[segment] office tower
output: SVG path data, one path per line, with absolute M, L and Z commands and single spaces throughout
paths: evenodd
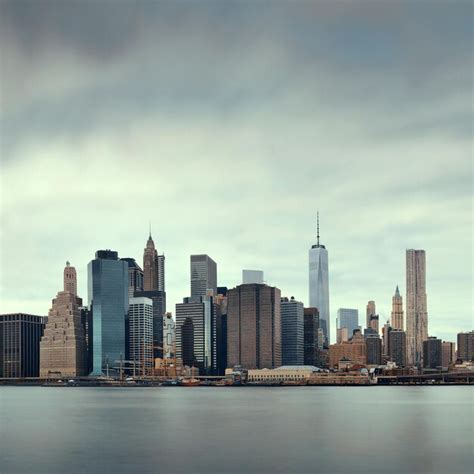
M 319 227 L 319 212 L 317 218 L 317 243 L 310 248 L 309 253 L 309 301 L 310 307 L 318 308 L 320 320 L 320 327 L 323 331 L 325 336 L 325 346 L 328 347 L 330 340 L 330 322 L 329 299 L 328 266 L 328 253 L 325 246 L 320 244 Z
M 181 304 L 176 304 L 176 358 L 180 360 L 184 366 L 195 367 L 199 368 L 200 374 L 217 374 L 217 343 L 216 324 L 219 314 L 219 307 L 214 301 L 213 296 L 202 296 L 198 302 L 196 298 L 185 298 Z
M 282 365 L 304 365 L 304 306 L 302 302 L 296 301 L 293 296 L 289 299 L 285 297 L 281 299 L 281 353 Z
M 242 284 L 264 284 L 264 272 L 259 270 L 242 270 Z
M 371 327 L 371 324 L 370 324 L 372 316 L 374 316 L 376 313 L 376 308 L 375 301 L 371 300 L 369 300 L 367 305 L 366 308 L 366 327 L 369 328 Z
M 406 367 L 406 333 L 399 329 L 392 329 L 389 334 L 389 355 L 391 360 L 396 363 L 398 367 Z
M 147 241 L 143 256 L 143 269 L 144 275 L 143 290 L 148 291 L 158 290 L 158 280 L 159 276 L 158 259 L 158 254 L 153 240 L 150 232 L 149 237 Z
M 75 268 L 70 266 L 70 262 L 68 260 L 64 269 L 63 276 L 63 287 L 65 292 L 69 292 L 75 296 L 77 296 L 77 277 Z
M 143 271 L 134 258 L 121 258 L 121 260 L 127 262 L 128 266 L 128 290 L 129 298 L 133 298 L 136 291 L 143 291 L 144 275 Z
M 176 326 L 171 313 L 167 312 L 163 319 L 163 358 L 168 359 L 174 359 L 176 352 L 176 345 L 175 330 Z
M 364 337 L 358 330 L 356 330 L 351 340 L 338 344 L 334 344 L 329 347 L 329 367 L 337 367 L 341 360 L 349 360 L 357 364 L 365 365 L 367 363 L 366 344 Z
M 347 327 L 343 327 L 341 328 L 337 328 L 337 334 L 336 343 L 340 344 L 338 343 L 344 342 L 349 340 L 349 331 Z
M 389 321 L 388 320 L 382 329 L 383 346 L 382 355 L 386 358 L 390 357 L 390 332 L 391 332 L 393 328 L 391 326 Z
M 92 310 L 85 306 L 80 306 L 81 319 L 81 323 L 83 327 L 84 335 L 85 339 L 86 355 L 86 374 L 90 374 L 93 369 L 93 325 Z
M 446 368 L 455 363 L 456 359 L 455 343 L 453 342 L 449 342 L 443 341 L 442 344 L 442 368 Z
M 339 329 L 343 328 L 347 328 L 348 336 L 347 340 L 352 337 L 354 330 L 359 329 L 358 316 L 358 309 L 340 308 L 337 311 L 337 328 Z
M 87 357 L 85 335 L 81 317 L 82 299 L 77 297 L 77 284 L 75 268 L 67 262 L 64 271 L 64 291 L 60 291 L 52 302 L 43 336 L 40 342 L 40 376 L 73 377 L 87 375 Z
M 159 254 L 158 257 L 158 290 L 161 291 L 165 292 L 165 255 L 163 254 Z
M 132 297 L 129 301 L 129 340 L 128 359 L 131 361 L 134 368 L 134 372 L 143 375 L 147 375 L 151 374 L 154 364 L 153 355 L 153 301 L 145 297 Z
M 457 337 L 458 359 L 465 361 L 474 361 L 474 330 L 469 332 L 464 332 L 458 333 Z
M 45 317 L 20 313 L 0 314 L 0 377 L 10 378 L 29 377 L 39 377 L 40 353 L 40 340 L 42 336 L 46 320 Z
M 217 295 L 215 298 L 215 302 L 219 307 L 219 311 L 216 323 L 216 328 L 217 336 L 216 340 L 217 344 L 217 362 L 218 374 L 221 375 L 225 374 L 225 370 L 227 367 L 227 308 L 228 306 L 227 287 L 217 287 Z
M 101 375 L 110 371 L 112 367 L 116 366 L 120 360 L 126 358 L 128 350 L 126 346 L 126 327 L 128 327 L 128 305 L 129 301 L 128 290 L 128 263 L 118 259 L 118 253 L 110 250 L 98 250 L 95 255 L 95 259 L 88 263 L 88 297 L 89 307 L 92 311 L 93 325 L 93 375 Z
M 369 335 L 365 339 L 366 345 L 366 349 L 367 365 L 382 365 L 382 343 L 381 338 L 377 335 Z
M 427 340 L 428 336 L 428 323 L 427 306 L 426 283 L 426 266 L 425 251 L 410 249 L 406 251 L 406 322 L 407 344 L 407 363 L 410 367 L 414 365 L 419 366 L 422 364 L 423 352 L 423 341 Z
M 200 297 L 208 296 L 208 290 L 213 290 L 213 296 L 215 296 L 217 291 L 217 271 L 216 262 L 207 255 L 200 254 L 202 255 L 191 255 L 190 260 L 191 290 L 191 299 L 196 299 L 198 302 Z
M 238 364 L 247 369 L 274 368 L 281 365 L 281 294 L 280 289 L 266 285 L 249 284 L 247 285 L 240 285 L 228 291 L 227 340 L 227 364 L 230 368 Z
M 442 341 L 435 337 L 429 337 L 428 339 L 423 341 L 423 368 L 431 368 L 433 369 L 441 367 L 442 363 Z
M 403 299 L 399 292 L 398 284 L 395 293 L 392 299 L 391 325 L 393 329 L 397 329 L 404 330 L 404 322 L 403 303 Z
M 306 365 L 319 366 L 319 353 L 318 340 L 319 318 L 319 314 L 318 309 L 309 307 L 310 308 L 304 308 L 304 364 Z
M 375 314 L 377 315 L 371 315 L 370 318 L 369 327 L 377 334 L 379 334 L 379 315 Z

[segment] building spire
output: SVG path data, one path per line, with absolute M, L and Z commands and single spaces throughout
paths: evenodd
M 317 244 L 318 248 L 320 244 L 319 227 L 319 211 L 317 211 Z
M 397 284 L 396 289 L 395 296 L 400 296 L 399 289 L 398 285 Z
M 151 239 L 151 221 L 149 221 L 149 239 Z

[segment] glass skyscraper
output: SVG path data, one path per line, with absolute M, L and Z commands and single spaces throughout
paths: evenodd
M 215 296 L 217 292 L 217 271 L 216 262 L 207 255 L 200 254 L 202 255 L 191 255 L 190 262 L 191 288 L 191 299 L 199 301 L 200 298 L 207 295 L 208 290 L 213 290 L 213 295 Z
M 348 329 L 348 337 L 351 338 L 355 329 L 360 329 L 358 321 L 358 309 L 343 308 L 339 308 L 337 312 L 337 329 L 345 328 L 344 327 Z
M 118 365 L 118 360 L 126 358 L 126 326 L 128 322 L 128 304 L 129 300 L 128 289 L 128 262 L 118 259 L 117 252 L 109 250 L 100 250 L 96 252 L 96 258 L 88 264 L 88 300 L 89 306 L 92 311 L 93 331 L 93 375 L 102 375 L 106 370 Z

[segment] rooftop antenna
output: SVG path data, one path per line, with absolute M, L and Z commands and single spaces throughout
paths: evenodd
M 319 211 L 317 211 L 317 244 L 318 248 L 320 244 L 319 225 Z
M 151 239 L 151 221 L 149 221 L 149 236 Z

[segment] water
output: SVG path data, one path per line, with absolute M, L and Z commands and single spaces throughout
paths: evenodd
M 44 387 L 0 387 L 0 473 L 141 473 L 378 473 L 471 473 L 473 449 L 473 388 L 468 386 L 426 387 L 368 387 L 196 388 L 66 388 Z

